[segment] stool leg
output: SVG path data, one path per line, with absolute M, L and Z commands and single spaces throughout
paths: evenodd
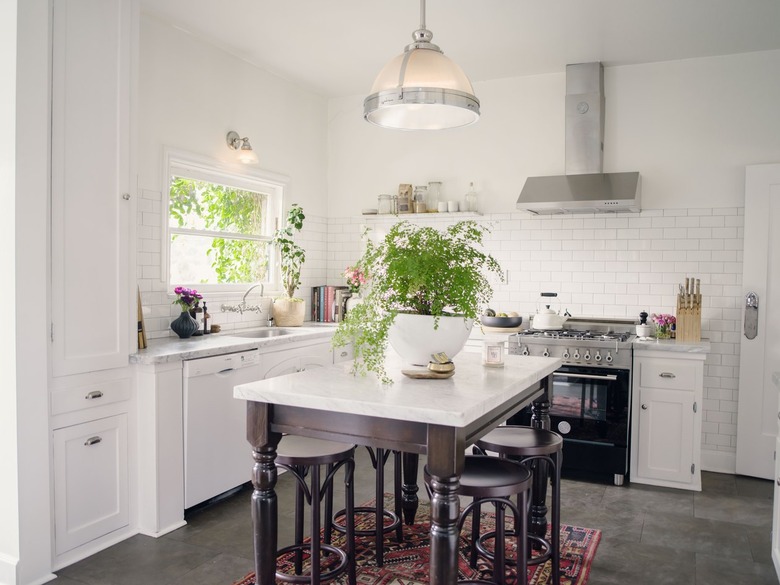
M 552 458 L 554 462 L 552 480 L 551 545 L 552 549 L 551 553 L 553 585 L 560 585 L 560 504 L 561 500 L 560 487 L 561 477 L 562 451 L 553 454 Z
M 495 519 L 496 525 L 494 545 L 493 580 L 499 585 L 504 585 L 505 580 L 505 507 L 502 503 L 495 503 Z
M 396 539 L 399 543 L 403 542 L 402 498 L 402 455 L 400 451 L 394 451 L 394 494 L 395 512 L 396 516 L 399 520 L 396 530 Z
M 376 524 L 375 529 L 375 539 L 376 561 L 377 567 L 383 567 L 384 517 L 384 473 L 385 453 L 384 449 L 378 448 L 376 452 L 375 500 L 375 520 Z
M 325 524 L 324 541 L 327 545 L 332 543 L 333 524 L 332 520 L 333 514 L 333 482 L 330 482 L 326 489 L 325 502 L 325 510 L 323 520 Z M 335 466 L 332 464 L 328 464 L 327 469 L 327 476 L 329 476 Z
M 478 503 L 480 498 L 474 498 L 475 505 L 472 510 L 471 541 L 469 562 L 472 569 L 476 569 L 477 565 L 478 553 L 476 544 L 480 534 L 481 504 Z
M 302 486 L 296 480 L 295 485 L 295 544 L 299 545 L 303 543 L 304 505 L 304 494 Z M 303 550 L 297 549 L 294 554 L 294 569 L 296 575 L 300 575 L 302 571 Z M 305 478 L 305 468 L 296 466 L 295 471 Z
M 312 495 L 311 526 L 311 557 L 310 561 L 311 571 L 311 585 L 319 585 L 320 581 L 320 530 L 321 526 L 320 517 L 321 512 L 320 507 L 321 498 L 320 469 L 320 465 L 313 465 L 311 468 L 311 491 Z
M 527 564 L 530 547 L 528 547 L 528 501 L 529 491 L 523 491 L 519 496 L 519 526 L 515 525 L 515 530 L 517 538 L 517 561 L 516 565 L 517 571 L 517 581 L 518 585 L 527 583 L 528 575 Z
M 354 522 L 347 522 L 346 530 L 348 565 L 348 581 L 349 585 L 356 585 L 356 560 L 355 537 L 355 531 Z M 346 465 L 344 470 L 345 476 L 346 518 L 354 518 L 354 460 L 350 460 Z

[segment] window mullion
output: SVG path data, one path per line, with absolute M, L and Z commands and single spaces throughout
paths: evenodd
M 169 233 L 172 234 L 193 235 L 200 236 L 217 237 L 227 239 L 234 239 L 258 241 L 265 241 L 270 242 L 272 238 L 268 236 L 255 235 L 232 232 L 215 231 L 187 228 L 169 227 Z

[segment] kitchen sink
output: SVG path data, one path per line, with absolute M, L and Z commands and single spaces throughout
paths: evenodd
M 290 334 L 294 332 L 286 329 L 269 328 L 267 329 L 261 329 L 235 332 L 230 334 L 230 336 L 248 338 L 269 338 L 282 336 Z

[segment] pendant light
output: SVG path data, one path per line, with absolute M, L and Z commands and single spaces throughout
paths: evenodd
M 364 119 L 381 127 L 408 130 L 444 129 L 464 126 L 476 122 L 480 117 L 479 101 L 474 94 L 471 83 L 460 67 L 443 54 L 440 48 L 431 42 L 433 33 L 426 29 L 425 16 L 426 1 L 421 0 L 421 27 L 412 34 L 413 42 L 406 47 L 404 53 L 391 60 L 381 71 L 374 82 L 370 94 L 364 101 Z

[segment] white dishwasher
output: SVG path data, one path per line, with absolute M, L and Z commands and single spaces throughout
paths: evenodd
M 191 507 L 249 481 L 253 464 L 251 447 L 246 439 L 246 401 L 233 398 L 233 386 L 258 380 L 260 376 L 260 353 L 256 350 L 242 352 L 183 361 L 183 377 L 185 508 Z

